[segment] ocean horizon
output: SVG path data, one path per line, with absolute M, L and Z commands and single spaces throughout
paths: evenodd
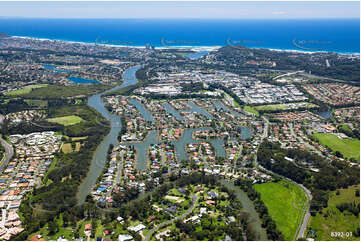
M 232 19 L 227 20 L 203 19 L 161 19 L 44 19 L 22 18 L 0 18 L 0 32 L 4 32 L 11 36 L 26 37 L 32 38 L 65 41 L 92 44 L 100 44 L 112 46 L 144 47 L 148 45 L 160 48 L 191 48 L 208 49 L 229 45 L 239 45 L 251 48 L 263 48 L 276 50 L 310 52 L 326 51 L 347 54 L 360 54 L 360 24 L 359 19 L 308 19 L 270 20 Z

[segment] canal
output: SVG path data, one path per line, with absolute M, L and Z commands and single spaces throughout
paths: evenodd
M 104 106 L 105 105 L 102 99 L 102 95 L 106 94 L 112 91 L 132 85 L 136 84 L 138 82 L 135 75 L 136 71 L 142 67 L 139 65 L 128 69 L 123 74 L 123 83 L 120 85 L 102 93 L 91 96 L 88 100 L 88 105 L 95 109 L 105 118 L 110 121 L 111 127 L 110 131 L 97 148 L 94 153 L 87 176 L 79 188 L 78 195 L 77 193 L 78 204 L 83 204 L 86 198 L 102 171 L 106 162 L 106 157 L 109 145 L 112 144 L 114 145 L 119 144 L 117 138 L 121 128 L 121 121 L 119 116 L 111 114 Z M 198 130 L 207 129 L 210 128 L 199 128 L 195 129 L 185 129 L 181 138 L 172 142 L 174 144 L 177 157 L 179 162 L 180 161 L 188 158 L 185 148 L 187 144 L 193 143 L 208 142 L 214 147 L 216 156 L 222 157 L 226 156 L 223 139 L 195 140 L 192 137 L 192 133 Z M 158 132 L 153 130 L 150 133 L 143 142 L 139 142 L 133 144 L 137 151 L 137 170 L 142 171 L 147 168 L 147 150 L 150 145 L 159 143 Z M 133 99 L 129 102 L 136 106 L 141 115 L 148 121 L 153 122 L 155 121 L 151 115 L 139 101 Z M 192 112 L 197 112 L 210 119 L 214 118 L 210 114 L 193 103 L 192 102 L 188 102 Z M 241 127 L 242 137 L 244 140 L 252 136 L 252 129 L 249 127 Z M 166 110 L 179 119 L 183 119 L 169 104 L 165 105 Z

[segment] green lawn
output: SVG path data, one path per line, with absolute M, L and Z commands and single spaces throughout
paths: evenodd
M 330 192 L 330 197 L 328 203 L 328 207 L 322 209 L 322 213 L 317 213 L 315 217 L 311 217 L 311 220 L 309 224 L 309 229 L 315 230 L 317 234 L 316 240 L 350 240 L 359 241 L 359 237 L 342 237 L 336 238 L 331 236 L 331 232 L 344 232 L 344 234 L 351 231 L 354 236 L 355 231 L 360 225 L 359 217 L 357 217 L 345 210 L 342 214 L 336 207 L 336 205 L 346 202 L 357 201 L 359 204 L 359 197 L 355 197 L 355 190 L 360 187 L 358 185 L 347 188 L 349 189 L 339 189 L 340 194 L 336 196 L 336 191 Z
M 333 134 L 321 133 L 312 134 L 314 138 L 318 139 L 321 144 L 330 148 L 333 152 L 339 151 L 344 157 L 349 158 L 353 158 L 359 161 L 360 161 L 360 140 L 353 138 L 342 139 Z
M 6 93 L 7 96 L 14 96 L 21 95 L 29 93 L 34 89 L 45 87 L 49 84 L 38 84 L 36 85 L 30 85 L 20 89 Z
M 256 106 L 255 109 L 259 111 L 270 111 L 281 110 L 285 110 L 289 109 L 289 104 L 275 104 L 271 105 L 266 105 Z M 310 103 L 305 103 L 307 108 L 310 108 L 317 107 L 317 105 Z
M 269 214 L 275 222 L 277 227 L 283 235 L 285 240 L 294 240 L 294 237 L 302 218 L 303 214 L 303 210 L 306 206 L 307 197 L 302 189 L 296 185 L 292 183 L 285 181 L 281 181 L 277 183 L 272 182 L 260 184 L 255 184 L 254 187 L 261 195 L 262 200 L 265 204 L 268 209 Z
M 259 112 L 253 107 L 249 106 L 244 106 L 244 111 L 255 114 L 255 115 L 259 116 Z
M 67 126 L 73 125 L 81 122 L 84 121 L 81 117 L 75 115 L 71 115 L 69 116 L 65 116 L 61 117 L 53 118 L 48 119 L 49 123 L 50 122 L 58 123 L 62 125 Z

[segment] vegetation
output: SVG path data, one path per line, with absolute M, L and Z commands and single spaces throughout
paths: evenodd
M 253 107 L 249 106 L 244 106 L 244 111 L 255 114 L 255 115 L 259 116 L 259 114 L 258 110 Z
M 342 157 L 349 158 L 347 159 L 353 158 L 359 161 L 360 161 L 360 140 L 359 140 L 355 138 L 346 138 L 344 139 L 340 138 L 333 134 L 321 133 L 315 133 L 317 134 L 313 134 L 313 137 L 317 139 L 322 145 L 327 147 L 333 151 L 334 152 L 339 152 L 344 156 Z
M 359 169 L 354 167 L 350 167 L 348 163 L 335 160 L 330 162 L 317 155 L 304 150 L 296 149 L 282 149 L 279 143 L 273 143 L 266 141 L 260 145 L 258 153 L 258 162 L 264 167 L 278 174 L 291 179 L 296 182 L 304 185 L 310 190 L 313 196 L 310 207 L 311 207 L 311 215 L 315 215 L 318 211 L 327 206 L 328 196 L 328 191 L 333 191 L 340 188 L 347 188 L 348 186 L 358 184 L 360 173 Z M 296 165 L 296 162 L 306 162 L 319 169 L 319 172 L 314 172 Z M 295 160 L 294 162 L 285 159 L 286 156 Z
M 255 208 L 259 215 L 262 221 L 262 227 L 266 228 L 267 236 L 269 240 L 284 240 L 284 238 L 282 234 L 277 227 L 275 222 L 271 216 L 270 215 L 268 209 L 265 204 L 261 199 L 261 194 L 255 190 L 256 189 L 252 186 L 252 182 L 248 180 L 239 179 L 234 182 L 235 186 L 240 186 L 240 188 L 246 192 L 249 198 L 253 201 Z
M 16 240 L 24 240 L 44 226 L 47 225 L 52 232 L 51 234 L 56 234 L 59 228 L 59 225 L 54 224 L 61 214 L 66 211 L 62 216 L 65 224 L 70 224 L 71 220 L 75 222 L 73 218 L 76 210 L 73 210 L 76 203 L 76 196 L 78 187 L 86 175 L 88 170 L 93 153 L 105 134 L 108 132 L 107 123 L 96 111 L 84 104 L 72 105 L 68 105 L 50 107 L 48 111 L 50 117 L 63 116 L 68 116 L 75 113 L 85 121 L 69 126 L 63 126 L 61 131 L 64 135 L 72 137 L 87 137 L 87 140 L 82 140 L 83 144 L 78 151 L 66 154 L 61 152 L 56 154 L 56 163 L 53 168 L 49 170 L 45 177 L 48 180 L 43 182 L 44 185 L 34 190 L 23 199 L 19 209 L 21 214 L 25 230 L 14 238 Z
M 23 88 L 17 90 L 11 91 L 5 94 L 5 95 L 10 96 L 17 96 L 30 93 L 33 90 L 38 88 L 42 88 L 47 86 L 49 84 L 38 84 L 36 85 L 30 85 Z
M 300 110 L 310 109 L 318 107 L 318 106 L 312 103 L 305 103 L 306 105 L 306 107 L 298 108 L 289 108 L 289 104 L 277 104 L 265 105 L 255 106 L 255 108 L 257 111 L 270 112 L 270 111 L 275 112 L 281 112 L 287 110 L 287 111 Z
M 338 132 L 346 134 L 348 137 L 352 137 L 358 139 L 360 139 L 360 131 L 357 129 L 353 129 L 353 130 L 346 124 L 342 124 L 344 125 L 339 125 L 338 128 Z
M 68 86 L 52 85 L 48 85 L 48 86 L 35 89 L 32 89 L 31 92 L 22 94 L 23 97 L 29 99 L 59 99 L 71 97 L 85 96 L 89 96 L 95 93 L 103 91 L 108 89 L 112 87 L 113 86 L 101 84 L 91 84 L 89 85 L 74 85 Z
M 69 115 L 71 116 L 65 116 L 61 117 L 53 118 L 48 119 L 49 122 L 57 123 L 62 125 L 67 126 L 73 125 L 84 121 L 83 119 L 78 116 L 74 115 Z
M 168 202 L 162 198 L 169 194 L 174 195 L 180 187 L 186 188 L 187 193 L 180 195 L 189 202 L 179 203 L 180 215 L 190 207 L 190 193 L 195 193 L 195 184 L 203 184 L 202 187 L 212 191 L 216 190 L 221 196 L 217 199 L 217 204 L 214 208 L 217 212 L 213 215 L 224 214 L 222 217 L 234 216 L 237 221 L 227 224 L 216 216 L 204 214 L 199 223 L 184 223 L 180 221 L 174 222 L 170 226 L 173 232 L 171 235 L 174 240 L 183 240 L 187 239 L 198 240 L 224 239 L 225 233 L 235 240 L 243 240 L 245 235 L 248 240 L 253 240 L 254 236 L 248 226 L 248 218 L 246 214 L 241 211 L 241 204 L 236 198 L 233 191 L 217 183 L 217 178 L 213 176 L 208 176 L 198 173 L 186 176 L 174 176 L 174 180 L 164 183 L 157 188 L 141 197 L 134 196 L 130 202 L 123 203 L 117 209 L 105 211 L 105 214 L 89 195 L 85 204 L 68 208 L 57 215 L 48 216 L 47 222 L 41 223 L 39 228 L 30 232 L 23 232 L 22 237 L 18 236 L 18 239 L 28 239 L 36 234 L 40 234 L 47 240 L 56 238 L 61 235 L 70 240 L 81 237 L 86 238 L 84 228 L 86 224 L 92 224 L 91 238 L 102 237 L 106 239 L 117 240 L 119 234 L 131 234 L 135 240 L 142 240 L 142 237 L 136 233 L 129 232 L 126 228 L 132 226 L 142 223 L 147 226 L 153 224 L 159 224 L 164 221 L 168 221 L 173 218 L 168 212 L 156 211 L 152 206 L 155 202 L 159 206 L 170 206 L 174 204 L 170 201 Z M 199 193 L 199 199 L 196 206 L 206 206 L 204 200 Z M 124 222 L 121 224 L 116 221 L 117 216 L 124 218 Z M 225 193 L 229 194 L 227 200 L 232 202 L 225 203 Z M 156 216 L 154 222 L 149 221 L 151 216 Z M 146 229 L 142 234 L 145 235 L 150 231 Z M 108 229 L 108 234 L 104 236 L 103 232 Z M 32 221 L 33 224 L 37 224 L 37 221 Z M 128 190 L 123 193 L 128 194 Z M 166 204 L 160 204 L 161 201 Z
M 359 197 L 357 194 L 357 190 L 359 195 L 359 185 L 355 185 L 345 189 L 340 189 L 329 193 L 330 198 L 328 202 L 327 207 L 322 209 L 316 216 L 312 217 L 310 222 L 309 227 L 308 237 L 314 237 L 318 240 L 351 240 L 355 241 L 360 239 L 360 216 L 359 218 L 360 208 Z M 335 237 L 331 235 L 331 232 L 337 232 L 344 232 L 344 237 Z M 346 232 L 349 234 L 346 237 Z
M 294 237 L 299 225 L 302 221 L 303 214 L 304 214 L 307 207 L 307 198 L 304 192 L 301 188 L 294 184 L 284 180 L 279 182 L 274 182 L 259 184 L 254 185 L 255 190 L 260 193 L 261 199 L 265 204 L 268 209 L 269 214 L 275 222 L 278 228 L 281 232 L 286 240 L 294 240 Z

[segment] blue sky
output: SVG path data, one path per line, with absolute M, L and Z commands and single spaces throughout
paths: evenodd
M 360 4 L 358 1 L 352 2 L 107 2 L 103 1 L 93 2 L 34 2 L 28 1 L 26 2 L 0 2 L 0 17 L 52 18 L 185 18 L 218 19 L 286 19 L 301 18 L 305 19 L 310 18 L 360 18 Z

